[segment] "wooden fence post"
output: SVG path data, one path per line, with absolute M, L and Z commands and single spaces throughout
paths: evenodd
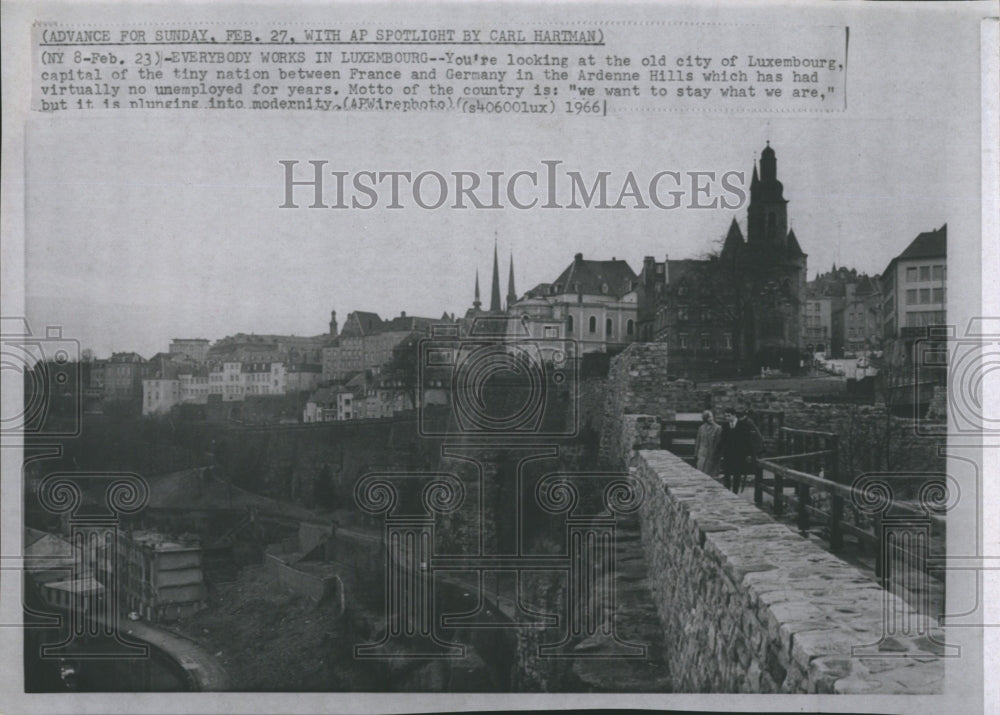
M 830 526 L 830 546 L 832 551 L 839 551 L 843 546 L 843 533 L 842 526 L 844 498 L 837 494 L 832 495 Z
M 773 510 L 775 514 L 781 514 L 784 510 L 783 478 L 779 467 L 774 472 L 774 489 Z
M 804 484 L 796 484 L 796 490 L 798 502 L 797 515 L 797 524 L 800 531 L 805 532 L 809 530 L 810 520 L 808 508 L 810 499 L 810 489 L 808 485 Z

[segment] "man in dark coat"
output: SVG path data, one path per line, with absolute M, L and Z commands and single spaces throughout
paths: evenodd
M 726 412 L 721 441 L 722 445 L 724 476 L 724 485 L 735 493 L 740 493 L 744 487 L 746 474 L 753 473 L 755 466 L 755 461 L 762 451 L 763 441 L 760 431 L 748 416 L 745 408 L 739 407 L 734 411 L 730 410 Z

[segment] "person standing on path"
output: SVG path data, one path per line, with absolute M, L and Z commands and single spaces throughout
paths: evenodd
M 712 477 L 718 475 L 720 458 L 720 442 L 722 434 L 722 427 L 715 422 L 714 416 L 711 410 L 705 410 L 702 414 L 702 424 L 698 430 L 695 443 L 696 468 Z

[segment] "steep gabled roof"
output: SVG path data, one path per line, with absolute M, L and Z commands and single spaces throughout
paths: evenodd
M 798 257 L 805 256 L 795 235 L 793 230 L 789 230 L 787 237 L 787 252 L 790 257 Z
M 946 258 L 947 252 L 947 224 L 943 224 L 939 229 L 921 233 L 897 256 L 893 258 L 882 273 L 882 276 L 888 276 L 895 265 L 898 261 L 908 259 Z
M 354 311 L 349 314 L 340 335 L 357 336 L 362 336 L 374 333 L 380 329 L 383 322 L 378 313 L 363 311 Z
M 576 255 L 574 260 L 553 283 L 559 284 L 559 293 L 579 293 L 591 295 L 604 295 L 621 296 L 631 291 L 636 283 L 638 277 L 626 261 L 617 259 L 607 260 L 584 260 L 581 253 Z M 602 289 L 607 284 L 607 293 Z
M 898 257 L 900 259 L 942 258 L 946 256 L 946 246 L 947 234 L 946 224 L 934 231 L 920 233 Z

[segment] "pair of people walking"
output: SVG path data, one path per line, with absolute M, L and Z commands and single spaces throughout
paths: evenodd
M 695 443 L 696 465 L 698 469 L 715 478 L 722 471 L 724 487 L 739 494 L 745 487 L 746 475 L 754 472 L 756 460 L 763 450 L 763 439 L 759 430 L 749 417 L 745 408 L 724 409 L 722 425 L 715 422 L 713 411 L 707 410 L 702 413 L 703 424 L 699 428 Z

